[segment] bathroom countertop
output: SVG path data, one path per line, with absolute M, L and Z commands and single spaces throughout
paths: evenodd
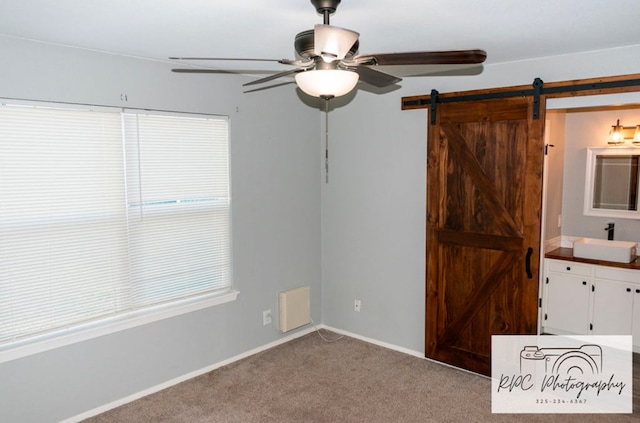
M 632 263 L 621 263 L 608 261 L 588 259 L 575 257 L 573 255 L 573 249 L 561 247 L 548 252 L 545 254 L 545 258 L 565 260 L 584 263 L 613 267 L 640 270 L 640 257 L 637 257 Z

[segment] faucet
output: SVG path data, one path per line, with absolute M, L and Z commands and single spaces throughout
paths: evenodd
M 615 224 L 613 222 L 609 222 L 608 224 L 607 222 L 607 227 L 603 229 L 606 231 L 608 231 L 608 235 L 607 239 L 610 240 L 614 240 L 614 228 Z

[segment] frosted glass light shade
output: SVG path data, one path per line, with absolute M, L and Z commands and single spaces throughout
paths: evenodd
M 316 97 L 336 97 L 344 95 L 351 91 L 355 86 L 359 79 L 358 74 L 351 71 L 336 69 L 323 69 L 319 70 L 315 70 L 300 72 L 295 75 L 296 82 L 299 88 L 307 94 Z
M 623 127 L 620 123 L 620 121 L 618 118 L 616 125 L 613 125 L 611 129 L 608 143 L 616 145 L 616 144 L 620 144 L 624 143 L 624 131 Z

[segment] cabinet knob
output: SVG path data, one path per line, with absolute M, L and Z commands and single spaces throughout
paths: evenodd
M 570 265 L 569 267 L 568 265 L 566 268 L 567 271 L 570 271 L 571 269 Z
M 587 282 L 585 281 L 582 282 L 583 285 L 587 285 Z
M 640 293 L 640 289 L 636 289 L 635 291 L 636 293 Z
M 626 290 L 627 292 L 631 292 L 631 288 L 626 288 Z

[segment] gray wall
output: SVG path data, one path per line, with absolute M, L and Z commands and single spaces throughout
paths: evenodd
M 0 38 L 0 49 L 3 53 L 0 83 L 0 96 L 103 104 L 121 106 L 120 93 L 128 94 L 127 106 L 226 114 L 231 115 L 234 267 L 235 284 L 241 293 L 237 301 L 6 363 L 0 364 L 0 421 L 45 422 L 71 417 L 278 339 L 275 327 L 261 327 L 261 310 L 276 307 L 277 291 L 305 283 L 312 286 L 312 318 L 328 325 L 420 354 L 424 340 L 424 273 L 426 112 L 400 110 L 401 96 L 429 93 L 432 88 L 445 92 L 531 83 L 536 76 L 548 81 L 632 73 L 640 67 L 640 47 L 487 66 L 481 75 L 460 77 L 406 78 L 400 89 L 380 95 L 363 90 L 334 104 L 330 116 L 330 183 L 324 185 L 322 174 L 322 113 L 302 101 L 292 85 L 243 95 L 239 86 L 247 78 L 206 75 L 177 76 L 169 72 L 171 65 Z M 353 299 L 362 299 L 362 312 L 353 312 Z
M 234 285 L 241 293 L 236 301 L 0 364 L 0 421 L 8 423 L 51 422 L 71 417 L 277 340 L 282 337 L 277 329 L 277 295 L 279 291 L 304 284 L 311 285 L 313 319 L 320 322 L 320 180 L 321 160 L 319 111 L 301 101 L 293 85 L 252 93 L 242 93 L 241 84 L 249 79 L 234 76 L 180 75 L 170 72 L 172 65 L 0 37 L 0 50 L 3 56 L 0 66 L 0 97 L 6 97 L 221 114 L 230 115 Z M 262 309 L 274 310 L 274 325 L 262 327 Z M 120 102 L 121 94 L 127 94 L 128 102 Z
M 545 167 L 544 183 L 545 201 L 546 206 L 542 238 L 543 242 L 549 240 L 558 239 L 561 235 L 561 225 L 558 221 L 562 219 L 562 207 L 563 189 L 564 169 L 566 112 L 548 111 L 546 118 L 547 143 L 550 144 L 546 158 Z
M 424 351 L 425 194 L 426 190 L 425 165 L 427 118 L 425 111 L 400 111 L 401 96 L 428 94 L 433 88 L 442 93 L 471 89 L 532 84 L 536 76 L 547 82 L 639 72 L 640 66 L 640 46 L 486 66 L 483 73 L 476 76 L 405 78 L 399 90 L 380 95 L 360 90 L 348 106 L 336 109 L 331 117 L 331 183 L 322 189 L 322 255 L 323 323 L 419 353 Z M 362 312 L 353 311 L 353 298 L 362 299 Z
M 610 128 L 619 118 L 622 124 L 628 126 L 640 124 L 640 109 L 636 108 L 611 111 L 591 111 L 571 112 L 566 114 L 566 151 L 564 165 L 564 192 L 562 204 L 563 222 L 562 235 L 573 237 L 588 237 L 606 239 L 607 233 L 604 229 L 607 222 L 615 222 L 615 239 L 629 241 L 640 242 L 640 220 L 603 217 L 583 216 L 583 209 L 587 151 L 587 147 L 606 147 Z

